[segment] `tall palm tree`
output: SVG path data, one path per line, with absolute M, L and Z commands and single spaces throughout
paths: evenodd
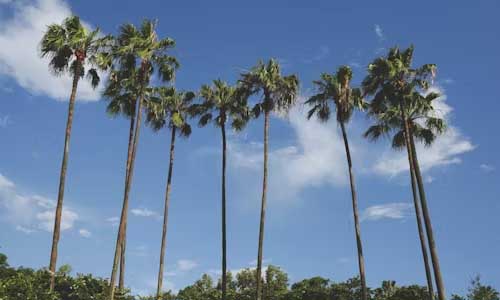
M 226 134 L 226 123 L 230 121 L 233 129 L 240 132 L 247 123 L 249 114 L 246 100 L 241 94 L 237 88 L 230 86 L 226 83 L 220 80 L 214 80 L 213 86 L 203 85 L 201 88 L 200 94 L 204 101 L 200 104 L 193 105 L 193 112 L 200 117 L 199 124 L 202 128 L 212 121 L 215 126 L 221 128 L 222 142 L 222 180 L 221 195 L 222 217 L 222 300 L 226 300 L 227 288 L 226 229 Z
M 445 300 L 445 289 L 443 281 L 429 212 L 426 199 L 423 182 L 421 177 L 413 141 L 413 135 L 429 138 L 433 130 L 440 132 L 445 124 L 440 118 L 426 118 L 430 130 L 422 130 L 418 122 L 410 123 L 412 110 L 427 112 L 432 111 L 432 106 L 428 103 L 436 96 L 433 92 L 425 97 L 420 94 L 427 91 L 435 74 L 436 68 L 435 64 L 425 64 L 418 68 L 412 68 L 412 63 L 414 47 L 412 46 L 402 52 L 396 47 L 391 49 L 386 57 L 377 58 L 368 67 L 369 73 L 363 82 L 363 88 L 366 94 L 373 95 L 373 99 L 370 106 L 370 114 L 376 116 L 381 120 L 386 120 L 391 116 L 398 115 L 404 130 L 400 132 L 397 140 L 393 140 L 393 146 L 404 143 L 407 138 L 410 143 L 407 149 L 410 168 L 410 178 L 415 178 L 418 186 L 418 190 L 431 258 L 436 286 L 439 300 Z M 366 135 L 376 137 L 384 133 L 390 125 L 382 122 L 382 126 L 370 128 Z M 432 291 L 431 277 L 427 266 L 426 273 L 430 293 Z M 419 209 L 416 205 L 417 225 L 419 216 Z M 425 242 L 420 244 L 425 249 Z M 422 238 L 423 233 L 419 233 Z
M 313 82 L 316 86 L 319 93 L 309 98 L 306 102 L 311 108 L 307 116 L 309 120 L 315 114 L 320 121 L 326 122 L 330 119 L 331 104 L 335 105 L 337 121 L 340 125 L 344 142 L 347 160 L 350 182 L 352 201 L 355 230 L 358 254 L 358 262 L 362 291 L 362 299 L 367 300 L 368 296 L 366 282 L 365 267 L 359 220 L 358 205 L 351 157 L 345 124 L 349 122 L 355 108 L 362 109 L 365 105 L 359 88 L 351 88 L 350 83 L 352 76 L 352 71 L 350 67 L 346 66 L 341 66 L 335 74 L 322 73 L 321 79 Z
M 170 151 L 168 172 L 166 186 L 164 210 L 161 245 L 160 254 L 160 258 L 156 296 L 158 300 L 162 300 L 162 291 L 164 264 L 164 259 L 166 247 L 167 228 L 171 186 L 173 170 L 175 140 L 176 134 L 187 137 L 191 134 L 191 127 L 187 122 L 188 117 L 191 107 L 191 103 L 195 96 L 194 92 L 178 92 L 172 87 L 162 87 L 155 89 L 154 95 L 147 105 L 148 112 L 146 122 L 151 126 L 154 131 L 158 131 L 167 126 L 171 132 Z
M 118 232 L 110 281 L 110 299 L 114 300 L 115 284 L 118 264 L 121 259 L 125 239 L 128 210 L 129 195 L 133 174 L 135 159 L 141 124 L 143 105 L 151 96 L 153 90 L 151 86 L 151 77 L 153 73 L 157 72 L 159 79 L 165 83 L 173 79 L 175 70 L 178 66 L 177 60 L 166 52 L 176 44 L 171 38 L 159 39 L 156 33 L 156 23 L 145 19 L 139 29 L 130 23 L 121 26 L 119 35 L 116 39 L 114 47 L 110 55 L 112 73 L 110 84 L 116 84 L 116 88 L 112 91 L 112 95 L 127 99 L 138 106 L 132 105 L 135 116 L 135 121 L 132 145 L 127 158 L 124 196 Z
M 406 135 L 405 128 L 405 123 L 402 119 L 399 106 L 393 107 L 387 107 L 383 113 L 376 107 L 377 103 L 373 101 L 370 106 L 369 114 L 376 118 L 376 124 L 371 126 L 363 135 L 373 141 L 377 140 L 381 137 L 393 134 L 392 141 L 392 147 L 398 151 L 406 146 L 410 167 L 410 176 L 418 229 L 424 262 L 430 300 L 434 295 L 432 282 L 432 278 L 427 251 L 427 244 L 422 222 L 422 211 L 418 199 L 417 190 L 417 181 L 413 164 L 413 154 L 411 148 L 406 145 L 411 145 L 411 139 Z M 430 93 L 425 96 L 417 92 L 413 92 L 412 96 L 406 98 L 405 109 L 405 113 L 410 131 L 412 135 L 427 146 L 432 144 L 438 134 L 442 134 L 446 127 L 444 120 L 438 117 L 434 109 L 433 103 L 441 96 L 437 93 Z
M 135 81 L 126 79 L 131 76 L 128 70 L 111 70 L 110 79 L 104 91 L 103 95 L 109 102 L 107 107 L 107 111 L 110 116 L 114 117 L 121 114 L 130 119 L 130 124 L 128 140 L 127 161 L 125 172 L 126 182 L 126 186 L 128 183 L 128 179 L 134 141 L 134 133 L 136 113 L 135 114 L 139 89 L 139 85 Z M 125 218 L 124 235 L 121 247 L 119 271 L 119 284 L 118 286 L 121 291 L 124 287 L 125 265 L 126 231 L 126 227 L 127 223 Z M 111 58 L 109 57 L 104 57 L 104 63 Z
M 49 67 L 55 75 L 60 75 L 68 73 L 73 77 L 72 87 L 69 102 L 69 106 L 65 134 L 65 138 L 62 163 L 60 174 L 58 196 L 56 209 L 51 253 L 49 266 L 50 276 L 50 290 L 53 290 L 55 282 L 55 274 L 58 250 L 58 243 L 60 236 L 60 227 L 62 214 L 65 184 L 68 159 L 74 108 L 79 80 L 85 76 L 89 79 L 93 88 L 98 86 L 100 79 L 97 70 L 97 57 L 100 51 L 106 48 L 110 39 L 108 36 L 104 37 L 99 37 L 99 28 L 91 31 L 84 27 L 78 16 L 72 16 L 67 18 L 60 24 L 53 24 L 48 27 L 40 42 L 41 57 L 46 57 L 50 58 Z M 90 69 L 85 69 L 90 65 Z
M 264 115 L 264 158 L 263 175 L 262 196 L 259 231 L 259 238 L 256 279 L 256 299 L 260 300 L 262 295 L 262 286 L 261 281 L 263 244 L 266 207 L 267 181 L 268 171 L 268 147 L 270 120 L 270 115 L 272 111 L 286 113 L 295 104 L 299 88 L 299 81 L 297 75 L 282 76 L 279 64 L 276 60 L 271 59 L 267 64 L 260 62 L 248 72 L 241 74 L 240 83 L 246 97 L 257 94 L 261 97 L 253 109 L 253 113 L 255 118 L 259 117 L 262 112 Z

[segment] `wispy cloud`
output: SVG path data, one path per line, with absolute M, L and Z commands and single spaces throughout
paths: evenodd
M 105 221 L 113 226 L 117 226 L 119 225 L 119 221 L 120 221 L 119 217 L 113 216 L 115 217 L 110 217 L 105 220 Z
M 330 48 L 327 46 L 323 46 L 325 45 L 321 46 L 320 47 L 317 51 L 312 57 L 305 59 L 304 58 L 304 62 L 309 63 L 317 62 L 327 58 L 330 53 Z
M 36 231 L 33 229 L 27 228 L 23 226 L 19 225 L 18 225 L 14 228 L 18 231 L 22 232 L 26 234 L 30 234 Z
M 6 128 L 11 122 L 10 116 L 8 115 L 4 115 L 6 116 L 0 116 L 0 128 Z
M 363 221 L 376 221 L 384 219 L 401 219 L 406 218 L 409 214 L 410 210 L 412 206 L 410 203 L 389 203 L 387 204 L 371 206 L 365 209 L 362 214 L 361 219 Z
M 132 215 L 142 217 L 153 217 L 158 218 L 159 216 L 159 214 L 153 211 L 146 208 L 135 208 L 130 211 Z
M 352 61 L 347 64 L 353 68 L 361 68 L 362 66 L 359 62 L 355 61 Z
M 480 167 L 481 170 L 487 173 L 493 172 L 495 169 L 495 167 L 491 165 L 487 164 L 481 164 Z
M 177 263 L 176 267 L 178 271 L 185 272 L 190 271 L 198 267 L 198 263 L 196 261 L 188 259 L 181 259 L 177 261 Z
M 251 266 L 255 266 L 257 265 L 257 261 L 256 259 L 251 261 L 247 264 Z M 272 259 L 263 259 L 262 262 L 262 264 L 268 264 L 272 262 Z
M 145 257 L 149 256 L 149 250 L 147 246 L 145 245 L 140 245 L 132 248 L 131 253 L 133 255 L 140 257 Z
M 84 237 L 85 238 L 90 238 L 92 234 L 91 233 L 89 230 L 83 228 L 78 231 L 80 236 Z
M 379 40 L 380 41 L 381 41 L 385 40 L 385 36 L 382 28 L 379 24 L 375 24 L 374 29 L 375 33 Z
M 444 78 L 442 81 L 443 84 L 447 84 L 447 85 L 455 83 L 455 80 L 451 78 Z
M 30 233 L 39 230 L 52 232 L 54 224 L 55 209 L 56 201 L 36 194 L 27 194 L 20 191 L 14 183 L 5 176 L 0 173 L 0 208 L 1 206 L 0 214 L 3 218 L 15 226 L 16 230 L 26 233 Z M 65 205 L 62 212 L 61 229 L 63 231 L 73 228 L 75 222 L 79 220 L 79 216 L 70 206 Z
M 48 67 L 48 59 L 41 59 L 38 52 L 40 41 L 47 26 L 53 23 L 59 23 L 65 18 L 72 15 L 71 9 L 64 0 L 36 0 L 34 1 L 17 1 L 13 3 L 14 13 L 10 18 L 5 18 L 0 20 L 0 61 L 0 74 L 6 75 L 16 80 L 20 86 L 35 94 L 44 94 L 59 100 L 67 100 L 72 85 L 70 76 L 56 77 L 50 74 Z M 92 89 L 90 83 L 86 80 L 81 80 L 79 86 L 77 100 L 95 101 L 100 98 L 99 92 Z

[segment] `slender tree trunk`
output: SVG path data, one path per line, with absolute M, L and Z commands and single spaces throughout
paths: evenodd
M 414 139 L 411 133 L 408 125 L 406 122 L 407 131 L 411 134 L 408 134 L 411 143 L 410 146 L 412 152 L 415 174 L 417 181 L 420 198 L 421 205 L 422 209 L 431 256 L 434 272 L 434 276 L 439 300 L 445 300 L 446 296 L 444 284 L 442 277 L 438 255 L 431 222 L 430 215 L 427 204 L 425 192 L 424 187 L 417 156 Z
M 170 153 L 168 173 L 167 180 L 165 197 L 164 212 L 162 235 L 161 247 L 160 254 L 160 259 L 158 276 L 157 291 L 157 299 L 161 300 L 162 286 L 163 280 L 164 262 L 164 258 L 165 254 L 167 233 L 168 215 L 170 199 L 171 183 L 172 179 L 174 156 L 175 139 L 176 131 L 176 127 L 172 125 L 171 136 Z
M 407 146 L 410 173 L 412 192 L 415 210 L 417 224 L 419 236 L 424 263 L 429 297 L 430 300 L 434 299 L 434 294 L 430 264 L 427 251 L 428 251 L 427 246 L 426 238 L 423 227 L 422 220 L 422 214 L 418 198 L 416 187 L 416 182 L 415 173 L 412 161 L 413 161 L 413 156 L 409 147 L 410 143 L 406 129 L 404 134 L 405 138 L 405 142 Z
M 355 184 L 354 176 L 352 168 L 352 161 L 346 131 L 344 123 L 340 122 L 345 148 L 347 159 L 350 179 L 350 183 L 352 198 L 353 213 L 354 217 L 355 229 L 357 246 L 358 254 L 358 261 L 362 291 L 362 300 L 367 300 L 368 296 L 366 282 L 365 267 L 363 251 L 360 229 L 359 219 L 357 198 Z
M 126 179 L 126 184 L 128 184 L 130 167 L 131 156 L 132 154 L 132 149 L 134 138 L 135 111 L 135 107 L 136 101 L 133 101 L 133 111 L 130 120 L 129 139 L 128 143 L 127 158 L 126 175 L 125 173 Z M 125 218 L 124 237 L 122 242 L 120 258 L 120 263 L 119 284 L 118 286 L 121 291 L 124 287 L 125 267 L 126 238 L 127 224 L 128 214 L 126 214 Z
M 59 184 L 58 197 L 55 216 L 52 245 L 49 268 L 50 274 L 50 291 L 53 291 L 55 283 L 55 277 L 58 249 L 58 244 L 60 236 L 60 229 L 62 214 L 64 194 L 66 174 L 69 152 L 70 139 L 76 95 L 79 79 L 80 67 L 78 63 L 73 78 L 72 89 L 69 101 L 69 105 L 66 128 L 62 163 L 61 167 Z
M 265 113 L 264 126 L 264 156 L 263 179 L 262 194 L 261 213 L 260 217 L 259 238 L 256 277 L 256 299 L 261 300 L 262 296 L 261 274 L 262 270 L 262 256 L 263 250 L 264 232 L 266 205 L 267 182 L 268 170 L 268 148 L 269 130 L 270 112 L 266 109 Z
M 125 186 L 124 199 L 121 212 L 120 223 L 117 238 L 111 275 L 110 282 L 110 300 L 114 300 L 115 285 L 117 269 L 121 254 L 121 249 L 122 245 L 125 235 L 125 230 L 127 218 L 129 197 L 130 188 L 133 176 L 133 171 L 139 136 L 141 124 L 142 114 L 143 96 L 141 95 L 139 100 L 138 105 L 136 112 L 136 120 L 134 137 L 133 141 L 132 152 L 130 158 L 130 162 L 127 162 L 129 169 L 128 175 L 125 180 Z
M 222 300 L 226 300 L 227 288 L 227 269 L 226 254 L 227 256 L 226 249 L 226 181 L 226 138 L 225 123 L 223 123 L 221 127 L 222 139 L 222 185 L 221 189 L 222 197 L 222 254 Z

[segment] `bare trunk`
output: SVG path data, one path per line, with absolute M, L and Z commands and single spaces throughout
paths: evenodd
M 418 159 L 415 147 L 414 138 L 410 132 L 409 137 L 411 142 L 410 147 L 412 152 L 415 174 L 417 181 L 420 199 L 426 230 L 430 251 L 434 272 L 434 276 L 439 300 L 445 300 L 446 297 L 444 283 L 442 277 L 438 255 L 431 222 L 430 215 L 427 204 L 425 192 L 422 178 L 419 166 Z M 408 124 L 405 124 L 409 131 Z
M 157 299 L 161 300 L 162 286 L 163 280 L 164 262 L 164 258 L 165 254 L 167 233 L 168 215 L 170 199 L 171 184 L 172 178 L 174 157 L 175 137 L 176 131 L 176 127 L 172 125 L 171 136 L 170 155 L 168 172 L 166 188 L 164 209 L 164 213 L 162 233 L 162 237 L 160 255 L 160 259 L 158 276 L 157 291 Z
M 221 127 L 222 139 L 222 186 L 221 190 L 222 196 L 222 300 L 226 300 L 227 288 L 227 269 L 226 254 L 227 256 L 226 249 L 226 181 L 226 140 L 225 123 L 223 123 Z
M 55 215 L 54 227 L 50 260 L 49 268 L 50 274 L 50 291 L 53 291 L 55 283 L 55 277 L 58 249 L 58 244 L 60 236 L 60 229 L 62 214 L 64 195 L 65 183 L 67 166 L 69 154 L 69 148 L 73 118 L 74 108 L 78 83 L 80 77 L 78 76 L 80 68 L 78 63 L 73 78 L 72 89 L 69 101 L 68 115 L 65 133 L 65 138 L 62 163 L 61 167 L 59 184 L 58 197 Z
M 125 173 L 126 179 L 126 184 L 128 184 L 128 179 L 130 168 L 130 163 L 131 159 L 134 136 L 135 111 L 135 105 L 136 101 L 133 101 L 133 107 L 134 107 L 130 121 L 129 138 L 127 154 L 127 158 L 126 175 Z M 119 284 L 118 286 L 121 291 L 124 287 L 125 265 L 126 241 L 126 237 L 127 225 L 128 213 L 125 217 L 124 238 L 121 246 L 120 263 Z
M 405 142 L 407 146 L 407 150 L 409 163 L 410 175 L 412 191 L 418 230 L 424 264 L 426 276 L 429 298 L 431 300 L 434 298 L 434 293 L 432 281 L 432 277 L 428 255 L 427 251 L 428 251 L 427 247 L 426 238 L 423 227 L 422 222 L 422 214 L 420 206 L 416 189 L 416 182 L 415 173 L 412 161 L 413 161 L 413 156 L 411 150 L 408 145 L 411 145 L 410 141 L 408 137 L 409 133 L 405 130 L 408 129 L 405 127 L 404 135 L 405 137 Z M 404 113 L 402 113 L 403 119 L 405 119 Z
M 345 148 L 347 158 L 350 180 L 350 184 L 351 190 L 353 211 L 355 227 L 356 238 L 358 254 L 358 261 L 360 277 L 362 289 L 362 300 L 367 300 L 368 296 L 366 282 L 365 267 L 361 236 L 360 229 L 359 219 L 357 198 L 355 184 L 354 176 L 352 168 L 352 161 L 346 131 L 344 123 L 340 122 Z
M 110 300 L 114 300 L 115 285 L 117 269 L 121 254 L 121 249 L 123 241 L 125 237 L 125 231 L 127 218 L 129 197 L 130 188 L 133 176 L 133 171 L 139 136 L 141 124 L 142 115 L 141 111 L 142 109 L 143 99 L 141 94 L 136 112 L 136 120 L 134 138 L 131 156 L 130 157 L 130 162 L 126 162 L 129 167 L 128 177 L 126 175 L 125 184 L 124 200 L 123 202 L 117 239 L 115 250 L 113 263 L 111 276 L 110 281 Z
M 264 127 L 264 158 L 263 177 L 262 196 L 261 211 L 260 220 L 259 235 L 258 256 L 257 260 L 256 281 L 256 299 L 261 300 L 262 296 L 261 276 L 262 268 L 262 257 L 263 251 L 264 231 L 266 207 L 267 182 L 268 168 L 267 169 L 268 162 L 268 149 L 269 129 L 270 113 L 267 109 L 265 112 Z

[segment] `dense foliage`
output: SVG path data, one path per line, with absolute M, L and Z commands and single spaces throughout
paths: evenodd
M 46 269 L 36 270 L 21 267 L 13 268 L 8 265 L 6 256 L 0 253 L 0 300 L 107 300 L 108 280 L 89 275 L 79 274 L 71 276 L 71 268 L 66 265 L 61 267 L 56 274 L 56 284 L 53 292 L 49 292 L 49 273 Z M 262 281 L 263 293 L 263 299 L 268 300 L 351 300 L 360 299 L 361 285 L 358 278 L 353 278 L 343 282 L 336 282 L 320 277 L 313 277 L 290 284 L 287 273 L 278 267 L 268 266 L 264 273 Z M 193 284 L 186 287 L 175 294 L 170 291 L 162 294 L 162 300 L 216 300 L 221 298 L 221 282 L 215 283 L 211 277 L 205 274 Z M 398 286 L 395 281 L 383 281 L 380 287 L 374 288 L 369 288 L 369 298 L 375 300 L 418 300 L 425 299 L 426 287 L 417 285 Z M 255 279 L 255 269 L 245 269 L 240 271 L 234 277 L 230 271 L 227 275 L 227 299 L 242 300 L 254 300 L 256 284 Z M 471 283 L 468 294 L 464 296 L 453 295 L 452 300 L 500 300 L 498 292 L 492 286 L 483 285 L 477 276 Z M 129 290 L 123 290 L 116 293 L 115 299 L 126 300 L 153 300 L 156 296 L 132 296 Z

